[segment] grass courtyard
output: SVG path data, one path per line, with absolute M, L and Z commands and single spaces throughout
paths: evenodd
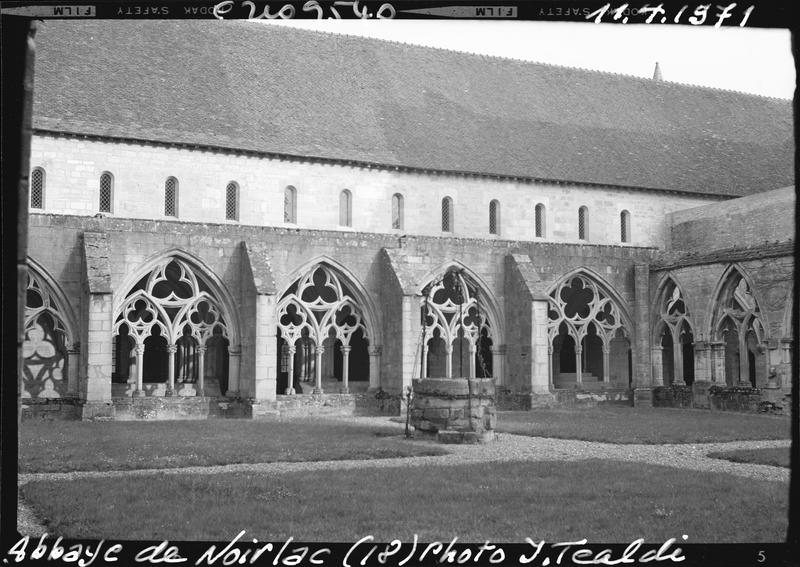
M 22 488 L 23 497 L 52 534 L 72 537 L 224 541 L 243 529 L 260 540 L 352 541 L 369 534 L 378 540 L 411 539 L 416 533 L 422 542 L 457 537 L 462 541 L 522 542 L 525 537 L 562 541 L 584 538 L 596 542 L 628 542 L 640 536 L 653 543 L 687 534 L 692 542 L 776 542 L 785 539 L 788 513 L 788 488 L 785 483 L 633 462 L 590 459 L 575 461 L 503 462 L 379 466 L 286 472 L 228 472 L 209 474 L 170 474 L 166 471 L 140 476 L 29 481 Z M 445 448 L 429 441 L 405 440 L 398 426 L 327 420 L 253 422 L 220 420 L 175 422 L 23 423 L 20 432 L 20 472 L 98 471 L 245 463 L 311 462 L 324 460 L 367 459 L 374 463 L 383 458 L 445 454 Z M 622 443 L 664 444 L 757 439 L 789 439 L 789 420 L 763 416 L 685 410 L 621 408 L 500 412 L 498 431 L 525 435 Z M 779 465 L 789 449 L 773 449 L 746 453 L 742 461 Z

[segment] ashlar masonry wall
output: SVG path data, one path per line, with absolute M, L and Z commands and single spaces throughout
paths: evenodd
M 450 236 L 578 243 L 578 208 L 587 206 L 587 243 L 621 245 L 620 212 L 630 211 L 630 245 L 663 247 L 666 226 L 664 221 L 666 213 L 719 201 L 720 197 L 641 190 L 504 180 L 462 175 L 399 171 L 315 162 L 292 158 L 283 159 L 171 147 L 162 145 L 60 136 L 39 132 L 32 139 L 31 167 L 43 167 L 46 173 L 43 213 L 93 215 L 99 211 L 99 178 L 106 170 L 114 175 L 113 216 L 165 221 L 164 194 L 166 179 L 171 176 L 178 180 L 177 219 L 184 221 L 318 229 L 352 232 L 387 233 L 441 236 L 441 203 L 444 196 L 453 199 L 453 227 Z M 225 189 L 232 180 L 239 186 L 239 221 L 226 221 Z M 297 223 L 284 223 L 284 189 L 290 185 L 297 189 Z M 339 193 L 346 188 L 352 195 L 352 228 L 339 225 Z M 392 229 L 392 194 L 403 195 L 403 229 Z M 499 236 L 489 234 L 489 204 L 493 199 L 499 201 Z M 544 236 L 535 237 L 535 208 L 538 202 L 545 206 Z

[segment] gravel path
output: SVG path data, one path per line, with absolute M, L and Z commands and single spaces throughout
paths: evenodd
M 447 465 L 469 463 L 522 461 L 574 461 L 594 458 L 660 465 L 700 471 L 731 474 L 761 480 L 788 482 L 791 471 L 787 468 L 764 465 L 739 463 L 707 457 L 708 453 L 720 451 L 774 447 L 789 447 L 791 442 L 787 440 L 765 441 L 741 441 L 718 443 L 659 445 L 630 444 L 626 445 L 595 442 L 524 436 L 503 433 L 497 435 L 494 442 L 484 445 L 441 445 L 433 441 L 412 441 L 416 443 L 431 443 L 448 451 L 448 455 L 382 459 L 300 462 L 288 462 L 185 467 L 173 469 L 149 469 L 118 471 L 19 474 L 19 485 L 36 480 L 67 480 L 84 478 L 143 476 L 157 474 L 212 474 L 236 472 L 254 472 L 271 475 L 308 470 L 334 470 L 435 465 Z M 19 517 L 20 532 L 29 534 L 43 533 L 44 528 L 37 522 L 29 509 L 20 500 Z M 349 418 L 355 423 L 367 425 L 395 425 L 401 436 L 403 426 L 384 418 Z

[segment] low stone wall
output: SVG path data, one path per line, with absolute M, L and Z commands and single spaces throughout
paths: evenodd
M 249 405 L 246 401 L 239 400 L 204 397 L 134 397 L 114 400 L 113 420 L 122 421 L 149 420 L 195 420 L 219 418 L 248 418 L 252 415 Z
M 81 419 L 82 412 L 81 403 L 77 398 L 24 398 L 21 402 L 21 417 L 22 421 L 37 420 L 53 421 L 68 420 L 77 420 Z
M 756 413 L 768 413 L 778 415 L 789 415 L 791 402 L 789 392 L 785 392 L 780 389 L 763 389 L 744 387 L 717 386 L 711 383 L 698 381 L 691 386 L 681 385 L 661 386 L 653 389 L 653 407 L 689 408 Z
M 607 390 L 590 391 L 572 390 L 557 390 L 554 392 L 557 406 L 570 408 L 573 407 L 594 407 L 600 405 L 614 405 L 629 406 L 633 405 L 631 390 L 625 389 L 609 389 Z
M 414 396 L 411 411 L 411 422 L 417 430 L 423 433 L 434 434 L 444 431 L 463 433 L 470 432 L 480 434 L 493 431 L 496 423 L 495 396 L 494 379 L 438 378 L 414 379 L 413 384 Z M 461 435 L 442 436 L 442 440 L 454 442 L 473 441 Z
M 264 402 L 260 404 L 253 404 L 253 418 L 278 417 L 344 416 L 361 416 L 400 415 L 400 397 L 380 391 L 376 393 L 371 392 L 351 394 L 321 394 L 279 395 L 275 402 Z

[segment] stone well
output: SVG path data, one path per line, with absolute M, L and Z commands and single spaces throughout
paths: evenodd
M 437 435 L 439 441 L 447 443 L 484 443 L 493 439 L 496 421 L 495 398 L 495 386 L 493 378 L 425 378 L 413 380 L 413 399 L 411 411 L 411 421 L 416 430 L 424 434 Z

